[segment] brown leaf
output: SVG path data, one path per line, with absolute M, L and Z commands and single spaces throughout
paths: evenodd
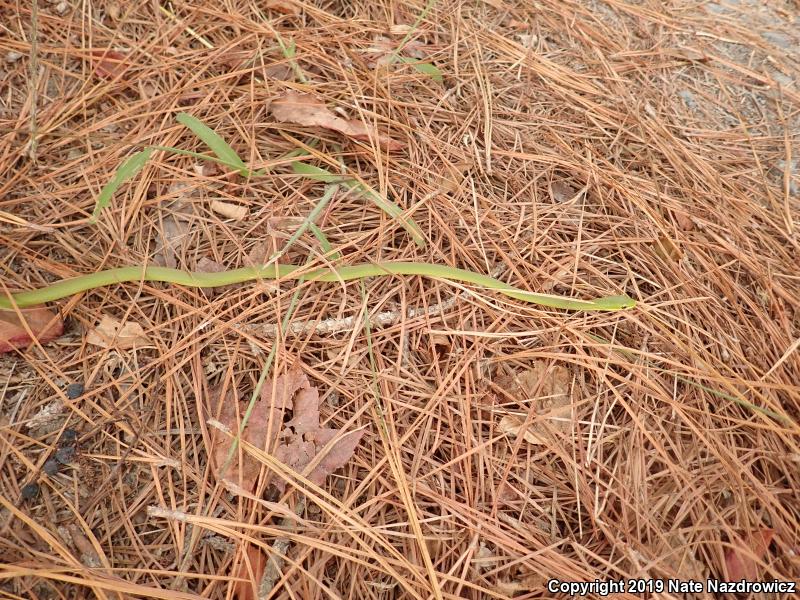
M 238 573 L 236 578 L 246 580 L 235 583 L 233 595 L 236 600 L 257 600 L 258 596 L 258 588 L 266 568 L 267 564 L 267 558 L 258 546 L 248 545 L 244 557 L 240 564 Z
M 133 321 L 128 321 L 124 325 L 118 320 L 108 315 L 104 315 L 99 323 L 93 330 L 88 333 L 86 341 L 90 344 L 105 348 L 130 349 L 130 348 L 152 346 L 151 342 L 144 332 L 143 328 L 137 323 Z
M 570 432 L 572 425 L 572 405 L 570 389 L 572 377 L 568 369 L 561 365 L 548 366 L 547 362 L 541 360 L 527 370 L 510 377 L 500 377 L 497 381 L 498 386 L 507 391 L 512 397 L 517 396 L 521 400 L 535 399 L 536 421 L 523 430 L 524 421 L 509 414 L 501 420 L 499 426 L 504 433 L 515 436 L 522 435 L 525 440 L 532 444 L 547 444 L 550 437 L 549 432 L 554 430 L 566 434 Z
M 19 309 L 19 315 L 17 311 L 7 310 L 0 311 L 0 353 L 5 353 L 17 349 L 25 348 L 31 345 L 35 338 L 41 344 L 45 343 L 60 336 L 63 332 L 64 325 L 62 320 L 55 312 L 39 307 Z M 33 335 L 32 339 L 25 327 L 25 323 Z
M 688 215 L 684 213 L 679 212 L 675 212 L 674 215 L 675 221 L 679 229 L 683 231 L 689 231 L 693 230 L 695 226 L 692 218 Z
M 285 0 L 266 0 L 265 7 L 267 8 L 283 14 L 293 15 L 295 16 L 300 15 L 301 11 L 299 6 L 292 2 L 289 2 Z
M 108 49 L 106 50 L 95 50 L 90 52 L 94 60 L 94 71 L 98 76 L 109 79 L 113 79 L 124 74 L 126 70 L 130 67 L 127 55 L 118 51 Z
M 320 427 L 319 393 L 299 367 L 295 367 L 285 375 L 264 383 L 261 400 L 256 404 L 241 438 L 254 446 L 270 451 L 276 442 L 280 442 L 274 450 L 275 458 L 300 474 L 319 456 L 319 461 L 308 476 L 311 481 L 318 485 L 322 485 L 329 474 L 346 464 L 360 441 L 364 431 L 353 432 L 339 437 L 340 431 L 333 429 Z M 221 477 L 232 481 L 248 491 L 252 490 L 257 480 L 261 465 L 246 453 L 236 451 L 233 456 L 230 464 Z M 236 434 L 243 410 L 239 410 L 230 392 L 221 402 L 218 420 Z M 231 437 L 221 432 L 216 432 L 212 441 L 217 473 L 225 462 L 231 445 Z M 283 419 L 284 411 L 292 411 L 292 418 L 284 424 Z M 278 480 L 272 483 L 280 490 L 284 490 L 284 481 Z M 329 442 L 333 442 L 329 450 L 323 456 L 319 455 Z
M 247 207 L 223 201 L 213 200 L 210 206 L 213 211 L 227 218 L 235 220 L 243 220 L 248 216 L 249 212 Z
M 556 181 L 551 184 L 551 192 L 553 200 L 557 202 L 562 203 L 573 199 L 577 193 L 577 190 L 571 185 L 562 181 Z
M 290 91 L 272 102 L 271 111 L 278 122 L 288 122 L 306 126 L 322 127 L 333 130 L 360 141 L 369 141 L 373 139 L 390 150 L 398 150 L 406 145 L 387 136 L 376 133 L 372 127 L 357 120 L 347 120 L 338 116 L 325 106 L 325 104 L 309 94 Z
M 676 243 L 671 239 L 665 236 L 660 236 L 654 245 L 654 252 L 666 262 L 678 262 L 682 257 L 682 252 Z
M 764 557 L 773 538 L 775 533 L 774 529 L 765 528 L 748 533 L 744 538 L 744 547 L 728 549 L 725 554 L 725 563 L 728 581 L 739 581 L 743 579 L 751 581 L 756 581 L 759 575 L 759 567 L 758 562 Z
M 153 263 L 160 266 L 165 266 L 171 268 L 176 268 L 178 263 L 177 259 L 186 243 L 188 234 L 190 230 L 189 224 L 184 221 L 178 219 L 171 215 L 168 215 L 162 219 L 161 226 L 156 233 L 156 248 L 153 257 Z
M 269 450 L 278 436 L 282 423 L 284 410 L 291 410 L 293 406 L 292 398 L 298 389 L 309 382 L 298 368 L 293 370 L 273 381 L 266 381 L 263 386 L 260 400 L 256 402 L 244 430 L 241 434 L 241 439 L 261 449 Z M 213 454 L 219 478 L 232 481 L 247 491 L 252 491 L 260 472 L 261 464 L 238 445 L 224 472 L 219 471 L 225 466 L 232 443 L 232 437 L 222 432 L 215 432 L 212 441 Z M 229 429 L 233 437 L 240 433 L 240 425 L 246 408 L 240 408 L 231 389 L 224 397 L 219 399 L 218 420 Z M 212 397 L 220 395 L 220 390 L 216 389 L 212 393 Z
M 364 433 L 364 429 L 341 435 L 324 455 L 318 464 L 309 475 L 309 480 L 318 485 L 322 485 L 327 477 L 332 473 L 345 465 L 354 453 Z M 325 446 L 339 435 L 339 430 L 321 428 L 307 437 L 312 437 L 318 455 Z

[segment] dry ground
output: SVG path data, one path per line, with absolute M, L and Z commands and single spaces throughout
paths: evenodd
M 622 314 L 549 310 L 416 277 L 381 277 L 363 284 L 243 285 L 209 293 L 157 284 L 111 286 L 55 303 L 68 329 L 58 340 L 1 358 L 4 393 L 0 415 L 0 596 L 11 598 L 231 597 L 247 547 L 289 552 L 271 598 L 545 598 L 544 581 L 631 577 L 725 577 L 735 556 L 764 579 L 800 577 L 800 236 L 800 8 L 796 2 L 490 0 L 414 2 L 173 2 L 39 2 L 35 20 L 29 2 L 0 1 L 0 195 L 3 286 L 30 289 L 64 277 L 160 258 L 194 270 L 203 258 L 238 268 L 254 249 L 278 240 L 286 218 L 307 215 L 324 185 L 297 176 L 285 165 L 247 181 L 208 170 L 194 158 L 162 152 L 118 195 L 96 225 L 87 220 L 100 189 L 130 152 L 150 143 L 207 151 L 174 117 L 185 110 L 215 129 L 252 165 L 262 165 L 317 137 L 315 164 L 341 164 L 408 210 L 425 232 L 425 249 L 363 197 L 338 194 L 318 223 L 346 264 L 400 258 L 493 272 L 517 287 L 584 298 L 626 292 L 641 302 Z M 211 387 L 222 381 L 248 399 L 273 348 L 275 374 L 300 361 L 323 396 L 322 416 L 333 427 L 365 431 L 353 458 L 318 490 L 297 480 L 278 494 L 264 465 L 258 499 L 233 494 L 216 480 L 209 462 Z M 407 144 L 399 153 L 345 139 L 335 132 L 275 122 L 267 105 L 290 88 L 303 91 Z M 105 348 L 86 342 L 103 315 L 140 324 L 153 347 Z M 77 456 L 52 477 L 41 470 L 67 428 L 78 432 Z M 409 63 L 374 64 L 406 39 L 400 55 L 434 64 L 444 74 L 441 84 Z M 321 260 L 319 242 L 305 234 L 283 261 Z M 245 218 L 226 218 L 210 208 L 215 199 L 244 206 Z M 287 335 L 274 337 L 296 289 L 301 289 Z M 124 65 L 102 65 L 92 52 L 110 49 L 126 54 Z M 383 311 L 396 315 L 371 331 L 372 366 L 365 317 Z M 341 331 L 322 333 L 306 323 L 351 317 Z M 41 485 L 37 498 L 20 501 L 21 488 L 32 481 Z M 85 395 L 68 399 L 65 385 L 83 381 Z M 760 550 L 749 540 L 770 531 L 774 539 Z M 277 40 L 296 47 L 294 64 Z

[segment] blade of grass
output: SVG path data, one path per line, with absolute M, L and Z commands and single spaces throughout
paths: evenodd
M 420 227 L 410 218 L 405 215 L 402 208 L 385 198 L 369 187 L 345 175 L 335 174 L 319 167 L 300 162 L 296 162 L 291 165 L 295 173 L 319 181 L 330 183 L 335 182 L 340 183 L 349 189 L 368 198 L 391 217 L 398 220 L 409 233 L 416 244 L 421 247 L 425 247 L 426 243 Z
M 443 75 L 440 69 L 430 63 L 420 62 L 419 60 L 407 57 L 399 56 L 395 59 L 399 62 L 410 65 L 419 72 L 430 77 L 438 83 L 443 83 Z
M 132 155 L 120 165 L 114 176 L 102 189 L 96 200 L 95 206 L 89 222 L 95 224 L 101 211 L 108 206 L 115 192 L 127 181 L 136 175 L 144 166 L 154 151 L 153 149 L 148 148 Z
M 205 143 L 225 164 L 234 165 L 241 175 L 246 177 L 250 174 L 250 170 L 238 155 L 222 137 L 195 117 L 186 113 L 181 113 L 177 115 L 177 121 L 187 127 Z
M 335 261 L 341 258 L 341 254 L 338 252 L 334 252 L 332 246 L 322 230 L 313 223 L 309 223 L 309 229 L 319 242 L 324 254 L 329 257 L 330 260 Z

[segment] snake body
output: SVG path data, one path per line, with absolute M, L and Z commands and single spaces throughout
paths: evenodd
M 393 275 L 413 275 L 482 286 L 518 300 L 534 303 L 549 307 L 573 310 L 606 311 L 620 310 L 635 306 L 636 301 L 625 295 L 609 296 L 588 300 L 573 299 L 554 295 L 535 293 L 512 287 L 493 277 L 464 269 L 435 264 L 412 262 L 385 262 L 381 263 L 366 263 L 340 267 L 310 269 L 289 265 L 253 266 L 213 273 L 183 271 L 177 269 L 155 266 L 126 266 L 61 280 L 51 285 L 34 290 L 19 292 L 0 298 L 0 309 L 22 308 L 60 299 L 97 288 L 127 282 L 164 282 L 193 288 L 204 287 L 216 287 L 256 280 L 293 279 L 328 282 L 345 281 L 369 277 Z

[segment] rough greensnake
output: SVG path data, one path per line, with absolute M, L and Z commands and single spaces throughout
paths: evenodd
M 390 275 L 415 275 L 471 284 L 494 290 L 512 298 L 549 307 L 573 310 L 612 311 L 635 307 L 636 301 L 626 295 L 609 296 L 588 300 L 573 299 L 554 295 L 534 293 L 511 287 L 499 280 L 476 272 L 443 265 L 413 262 L 383 262 L 379 263 L 367 263 L 331 268 L 308 269 L 289 265 L 254 266 L 213 273 L 191 272 L 156 266 L 126 266 L 61 280 L 51 285 L 33 290 L 14 293 L 9 296 L 0 296 L 0 309 L 22 308 L 60 299 L 100 287 L 127 282 L 163 282 L 190 287 L 210 288 L 262 279 L 302 279 L 306 281 L 334 282 Z

